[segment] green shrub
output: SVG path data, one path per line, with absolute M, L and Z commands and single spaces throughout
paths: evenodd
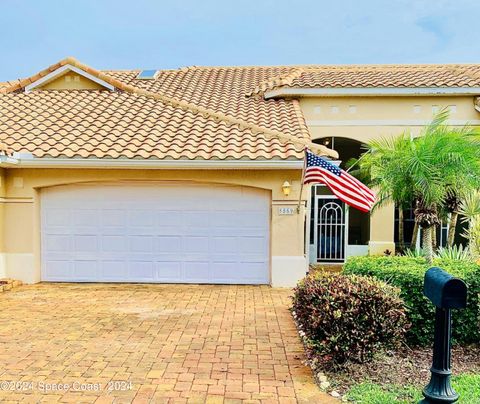
M 407 310 L 407 315 L 411 325 L 407 335 L 408 342 L 414 345 L 430 345 L 433 341 L 434 314 L 435 308 L 427 298 L 423 296 L 424 273 L 429 268 L 425 260 L 421 258 L 403 257 L 350 257 L 344 266 L 344 273 L 375 277 L 401 289 L 401 296 L 405 303 Z M 468 287 L 467 309 L 452 312 L 453 324 L 452 335 L 456 343 L 466 344 L 478 342 L 480 338 L 479 318 L 480 314 L 480 266 L 472 262 L 447 260 L 435 260 L 434 265 L 442 268 L 451 274 L 464 280 Z
M 392 348 L 397 346 L 403 338 L 406 328 L 406 316 L 403 303 L 399 296 L 399 290 L 372 278 L 322 273 L 315 273 L 302 280 L 294 290 L 292 313 L 297 322 L 298 326 L 308 345 L 316 355 L 320 355 L 324 360 L 337 365 L 343 364 L 348 361 L 362 363 L 369 360 L 376 351 L 383 348 Z

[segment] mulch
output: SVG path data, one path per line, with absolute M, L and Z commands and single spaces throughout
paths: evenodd
M 423 387 L 428 383 L 430 376 L 430 369 L 432 362 L 432 348 L 417 348 L 411 349 L 406 347 L 396 351 L 388 352 L 375 357 L 373 361 L 367 364 L 349 364 L 342 369 L 333 370 L 321 365 L 316 371 L 322 371 L 327 377 L 332 389 L 344 394 L 351 385 L 367 381 L 379 384 L 394 384 L 403 386 L 410 385 Z M 480 345 L 462 346 L 452 348 L 452 375 L 463 373 L 480 373 Z

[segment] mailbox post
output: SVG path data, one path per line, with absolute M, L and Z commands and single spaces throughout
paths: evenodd
M 431 369 L 431 378 L 429 383 L 423 390 L 424 399 L 420 403 L 424 404 L 445 403 L 454 403 L 459 397 L 451 385 L 451 370 L 450 366 L 451 354 L 451 309 L 462 309 L 466 307 L 467 295 L 467 288 L 465 283 L 461 280 L 452 276 L 445 271 L 439 268 L 433 267 L 428 270 L 425 275 L 424 286 L 424 295 L 431 300 L 436 307 L 435 322 L 433 356 L 433 360 Z

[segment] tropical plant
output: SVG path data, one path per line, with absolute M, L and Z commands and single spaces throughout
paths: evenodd
M 414 204 L 415 222 L 423 229 L 423 244 L 428 261 L 432 263 L 433 255 L 432 228 L 440 224 L 440 213 L 449 199 L 459 198 L 467 191 L 480 185 L 480 139 L 477 133 L 467 126 L 460 128 L 451 128 L 446 123 L 449 113 L 445 110 L 437 114 L 429 125 L 423 129 L 417 138 L 407 131 L 397 137 L 374 140 L 367 144 L 368 150 L 358 161 L 361 170 L 370 172 L 370 185 L 376 187 L 379 200 L 374 208 L 392 202 L 401 209 Z M 448 205 L 454 207 L 453 213 L 457 213 L 458 205 L 452 202 Z M 456 221 L 456 215 L 451 216 Z
M 472 257 L 476 260 L 480 260 L 480 191 L 475 191 L 465 196 L 465 197 L 461 204 L 459 211 L 463 218 L 461 220 L 468 223 L 468 229 L 462 233 L 462 237 L 468 239 L 469 245 L 469 250 Z
M 414 249 L 410 248 L 412 249 L 408 249 L 404 250 L 402 256 L 408 257 L 411 258 L 425 258 L 424 250 L 416 248 Z
M 472 261 L 472 256 L 469 248 L 464 248 L 460 244 L 460 246 L 455 245 L 450 247 L 441 247 L 435 252 L 434 257 L 437 259 L 455 261 Z

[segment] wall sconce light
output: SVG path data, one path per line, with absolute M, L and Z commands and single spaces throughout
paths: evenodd
M 287 197 L 290 195 L 291 189 L 291 184 L 287 181 L 285 181 L 282 185 L 282 190 L 284 195 Z

